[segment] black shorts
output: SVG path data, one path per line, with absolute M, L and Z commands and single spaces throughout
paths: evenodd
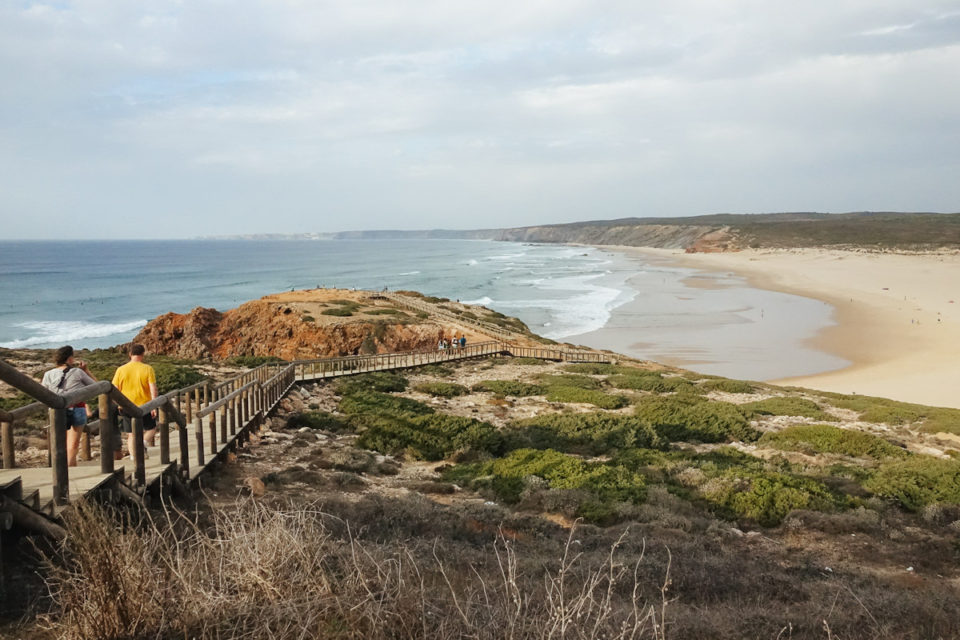
M 155 418 L 149 413 L 143 417 L 143 429 L 145 431 L 157 428 L 157 423 Z M 133 433 L 133 427 L 132 418 L 125 415 L 121 415 L 122 433 Z

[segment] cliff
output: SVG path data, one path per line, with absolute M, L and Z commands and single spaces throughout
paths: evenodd
M 168 313 L 149 322 L 133 340 L 145 345 L 149 353 L 181 357 L 219 360 L 237 356 L 274 356 L 287 360 L 436 348 L 439 339 L 465 334 L 470 342 L 490 339 L 464 327 L 429 317 L 415 317 L 366 292 L 335 290 L 312 290 L 267 296 L 224 312 L 214 309 L 198 307 L 186 314 Z
M 554 225 L 518 228 L 501 230 L 496 236 L 497 240 L 529 242 L 564 243 L 575 243 L 595 245 L 617 245 L 654 247 L 676 249 L 684 249 L 698 245 L 703 248 L 710 248 L 717 244 L 722 244 L 726 248 L 725 242 L 730 239 L 727 228 L 701 225 L 623 224 L 599 224 L 583 223 L 572 225 Z

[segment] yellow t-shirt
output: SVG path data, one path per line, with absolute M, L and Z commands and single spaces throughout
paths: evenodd
M 156 378 L 154 370 L 151 366 L 141 362 L 131 361 L 117 369 L 113 377 L 112 383 L 130 400 L 138 406 L 148 402 L 152 399 L 149 384 L 156 384 Z

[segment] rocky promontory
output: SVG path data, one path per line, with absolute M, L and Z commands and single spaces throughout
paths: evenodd
M 469 327 L 444 318 L 403 308 L 387 298 L 365 291 L 314 289 L 270 295 L 227 311 L 198 307 L 186 314 L 166 313 L 149 322 L 133 340 L 145 345 L 148 352 L 184 358 L 220 360 L 238 356 L 273 356 L 289 360 L 405 351 L 436 348 L 440 339 L 463 335 L 471 342 L 489 339 Z M 450 303 L 461 313 L 469 313 L 469 305 Z

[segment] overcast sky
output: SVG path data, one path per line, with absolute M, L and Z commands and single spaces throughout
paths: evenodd
M 724 212 L 896 210 L 960 211 L 960 0 L 766 0 L 675 0 L 671 2 L 574 0 L 394 1 L 369 0 L 85 1 L 42 4 L 0 0 L 0 238 L 190 237 L 218 233 L 292 232 L 382 228 L 480 228 L 637 216 L 677 216 Z

